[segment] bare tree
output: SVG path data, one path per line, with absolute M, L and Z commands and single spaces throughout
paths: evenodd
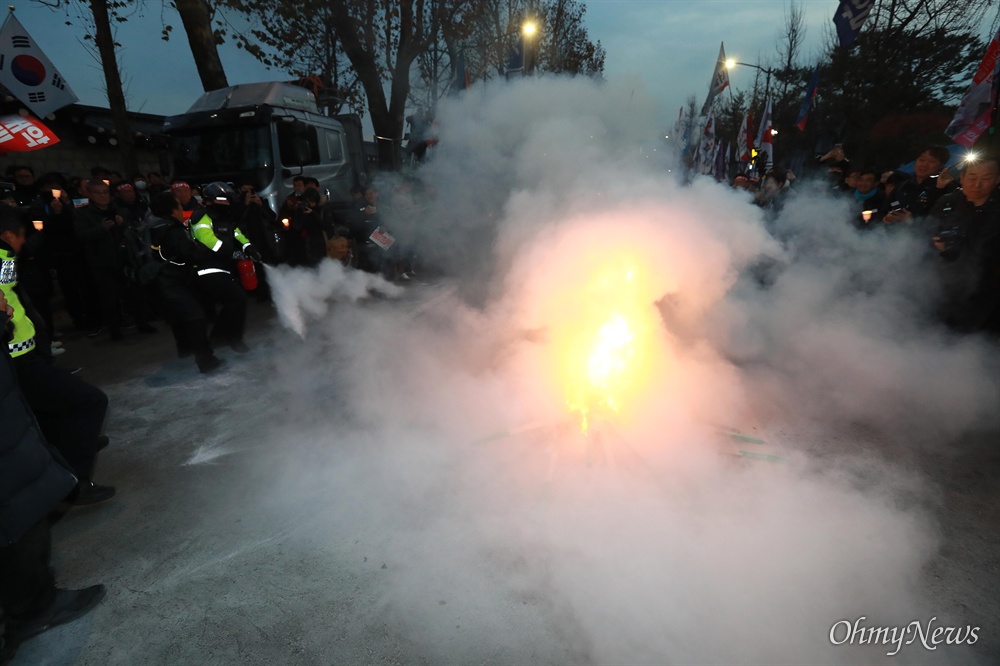
M 331 24 L 339 37 L 344 53 L 352 65 L 365 92 L 369 112 L 375 132 L 380 165 L 387 168 L 398 168 L 401 163 L 401 145 L 404 127 L 405 109 L 411 82 L 410 74 L 412 65 L 419 55 L 427 50 L 443 30 L 462 25 L 467 13 L 475 4 L 471 0 L 329 0 L 331 11 Z M 383 84 L 387 79 L 390 85 L 388 98 Z
M 213 8 L 204 0 L 174 0 L 174 4 L 181 18 L 203 87 L 206 92 L 227 87 L 229 85 L 216 47 L 222 40 L 222 33 L 213 29 Z
M 314 84 L 318 105 L 330 113 L 339 113 L 346 106 L 356 113 L 364 114 L 364 98 L 357 78 L 341 48 L 340 40 L 333 26 L 332 9 L 326 0 L 301 0 L 276 4 L 268 0 L 228 0 L 229 7 L 258 18 L 248 32 L 235 32 L 236 44 L 267 66 L 285 71 L 301 80 Z
M 119 12 L 130 6 L 123 0 L 79 0 L 75 3 L 71 0 L 35 0 L 39 3 L 54 9 L 62 8 L 68 15 L 75 9 L 78 19 L 83 20 L 88 30 L 84 37 L 84 41 L 92 41 L 97 50 L 105 82 L 105 88 L 114 126 L 122 168 L 124 173 L 134 173 L 139 170 L 133 135 L 129 122 L 126 101 L 117 56 L 117 44 L 114 37 L 112 21 L 120 22 L 128 19 Z
M 789 4 L 785 9 L 783 30 L 776 48 L 781 70 L 788 72 L 793 71 L 800 56 L 801 47 L 805 36 L 805 30 L 802 6 L 794 0 L 790 0 Z M 786 77 L 782 82 L 781 97 L 787 97 L 790 82 Z

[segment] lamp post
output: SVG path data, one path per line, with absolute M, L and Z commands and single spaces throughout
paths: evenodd
M 533 41 L 533 37 L 538 33 L 538 25 L 532 20 L 527 20 L 522 24 L 521 31 L 524 38 L 524 60 L 525 74 L 533 74 L 534 70 L 535 61 L 537 54 L 533 49 L 532 56 L 529 61 L 529 43 Z
M 738 65 L 750 67 L 766 74 L 765 99 L 769 96 L 769 87 L 770 81 L 773 71 L 769 68 L 765 68 L 755 64 L 740 62 L 731 58 L 725 61 L 726 68 L 731 70 Z

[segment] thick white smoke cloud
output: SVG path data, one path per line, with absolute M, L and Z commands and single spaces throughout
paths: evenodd
M 450 276 L 391 301 L 357 304 L 363 290 L 377 285 L 337 274 L 283 270 L 271 280 L 284 323 L 305 336 L 276 350 L 274 389 L 289 402 L 273 509 L 299 516 L 306 505 L 319 543 L 362 542 L 388 564 L 377 604 L 382 614 L 429 663 L 865 663 L 881 659 L 893 646 L 832 646 L 828 634 L 835 621 L 867 616 L 871 625 L 896 626 L 942 614 L 922 592 L 920 573 L 938 547 L 924 478 L 886 461 L 920 431 L 925 447 L 975 428 L 996 426 L 995 353 L 974 339 L 952 339 L 929 319 L 932 277 L 920 274 L 919 244 L 901 238 L 859 237 L 844 225 L 845 207 L 817 193 L 793 201 L 771 225 L 742 195 L 705 180 L 682 187 L 638 148 L 658 144 L 657 111 L 638 88 L 557 78 L 471 89 L 464 98 L 443 103 L 438 115 L 441 143 L 419 176 L 434 192 L 406 207 L 420 215 L 388 222 L 406 226 L 423 261 L 444 267 Z M 589 437 L 581 435 L 578 416 L 569 414 L 558 359 L 563 340 L 589 308 L 630 307 L 641 300 L 657 325 L 645 332 L 647 374 L 617 416 L 596 421 Z M 632 291 L 603 290 L 597 276 L 609 265 L 635 269 L 639 286 Z M 966 660 L 962 647 L 931 653 L 909 646 L 905 663 Z M 782 455 L 781 464 L 730 456 L 739 447 Z M 717 433 L 733 426 L 769 442 L 741 445 Z M 856 422 L 876 435 L 835 446 Z

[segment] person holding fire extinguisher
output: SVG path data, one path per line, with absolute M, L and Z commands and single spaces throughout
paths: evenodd
M 148 257 L 139 270 L 140 280 L 151 287 L 173 332 L 179 356 L 193 355 L 200 372 L 209 373 L 221 367 L 224 361 L 215 356 L 208 337 L 208 327 L 203 306 L 194 287 L 196 275 L 194 266 L 212 258 L 210 250 L 192 238 L 184 214 L 183 206 L 170 190 L 155 194 L 150 202 L 151 216 L 144 224 L 142 240 Z
M 212 255 L 196 267 L 197 276 L 196 287 L 205 295 L 210 317 L 217 303 L 221 308 L 215 317 L 211 338 L 222 340 L 238 353 L 246 353 L 249 349 L 243 339 L 247 306 L 247 300 L 243 289 L 232 274 L 239 268 L 246 274 L 240 276 L 248 286 L 255 282 L 252 260 L 260 261 L 260 255 L 236 224 L 234 209 L 238 196 L 231 185 L 221 182 L 214 182 L 205 186 L 202 192 L 204 209 L 195 212 L 191 219 L 191 233 L 195 240 L 201 243 L 211 251 Z

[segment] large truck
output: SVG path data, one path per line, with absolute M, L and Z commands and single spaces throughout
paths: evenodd
M 319 113 L 312 91 L 280 81 L 237 85 L 205 93 L 183 114 L 165 118 L 163 131 L 171 137 L 172 176 L 195 185 L 202 185 L 210 182 L 251 183 L 275 213 L 292 190 L 292 179 L 299 175 L 316 178 L 335 210 L 350 208 L 352 186 L 363 184 L 367 178 L 360 119 L 356 114 L 329 116 Z

